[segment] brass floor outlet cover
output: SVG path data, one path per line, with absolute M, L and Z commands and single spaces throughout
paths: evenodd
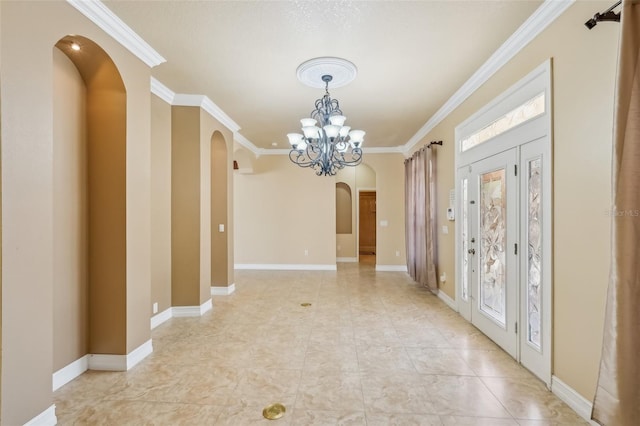
M 285 405 L 278 403 L 273 404 L 269 405 L 263 409 L 263 416 L 267 419 L 271 420 L 275 420 L 281 418 L 285 414 L 286 410 Z
M 312 305 L 311 303 L 301 303 L 301 306 L 304 307 L 308 307 Z

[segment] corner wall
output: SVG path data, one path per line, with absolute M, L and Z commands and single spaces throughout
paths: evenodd
M 553 58 L 553 139 L 554 241 L 553 245 L 554 283 L 553 374 L 589 400 L 593 398 L 598 374 L 610 253 L 610 219 L 606 213 L 610 208 L 611 167 L 613 112 L 617 54 L 620 26 L 613 23 L 602 23 L 589 32 L 583 23 L 596 12 L 608 8 L 611 2 L 576 2 L 540 35 L 425 137 L 414 149 L 431 140 L 444 140 L 444 146 L 438 148 L 438 203 L 439 273 L 446 272 L 448 277 L 455 277 L 454 228 L 449 225 L 449 235 L 442 235 L 441 225 L 452 224 L 445 219 L 449 190 L 454 188 L 454 130 L 456 126 L 549 58 Z M 455 297 L 455 280 L 451 279 L 440 288 L 451 297 Z

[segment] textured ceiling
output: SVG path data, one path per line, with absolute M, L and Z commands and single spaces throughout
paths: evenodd
M 144 1 L 128 0 L 103 2 L 168 61 L 152 70 L 152 75 L 176 93 L 205 94 L 241 126 L 240 133 L 257 146 L 263 148 L 288 148 L 286 133 L 299 130 L 299 119 L 308 116 L 316 99 L 322 96 L 323 91 L 302 85 L 296 78 L 296 67 L 306 60 L 321 56 L 345 57 L 358 67 L 358 74 L 353 84 L 330 91 L 333 98 L 338 98 L 349 126 L 366 130 L 365 147 L 393 147 L 405 144 L 444 103 L 533 12 L 543 1 L 376 1 Z

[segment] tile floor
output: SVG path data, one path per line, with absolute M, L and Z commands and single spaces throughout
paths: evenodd
M 154 353 L 129 372 L 87 372 L 54 393 L 59 424 L 154 425 L 368 425 L 505 425 L 588 425 L 506 354 L 434 296 L 415 286 L 405 273 L 375 272 L 372 264 L 339 264 L 338 272 L 236 271 L 236 294 L 214 298 L 214 309 L 200 318 L 173 318 L 152 331 Z M 277 401 L 288 407 L 283 418 L 271 422 L 262 417 L 262 408 Z M 300 306 L 307 301 L 311 307 Z

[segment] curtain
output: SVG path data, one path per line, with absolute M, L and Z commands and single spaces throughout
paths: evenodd
M 638 1 L 624 0 L 622 4 L 622 20 L 614 130 L 613 166 L 612 257 L 607 299 L 601 363 L 592 416 L 593 419 L 604 425 L 637 425 L 640 421 L 640 199 L 640 67 L 638 63 L 640 46 L 640 5 Z
M 407 263 L 408 273 L 417 283 L 427 288 L 433 292 L 437 292 L 436 254 L 435 209 L 436 157 L 435 148 L 422 148 L 411 157 L 405 161 L 405 224 Z

